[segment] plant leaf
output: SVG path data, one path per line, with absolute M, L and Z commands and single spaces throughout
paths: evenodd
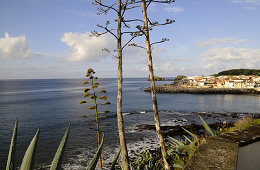
M 6 170 L 15 170 L 15 155 L 16 149 L 17 135 L 18 119 L 17 119 L 15 124 L 13 133 L 11 142 L 8 156 L 7 164 L 6 166 Z
M 195 138 L 196 142 L 198 139 L 198 137 L 196 135 L 189 131 L 183 128 L 181 128 L 185 131 L 194 138 Z
M 21 168 L 20 170 L 32 170 L 33 168 L 33 164 L 35 152 L 37 142 L 40 130 L 39 127 L 38 129 L 28 148 L 27 149 L 27 150 L 24 156 L 22 163 Z
M 112 163 L 111 168 L 110 166 L 110 170 L 115 170 L 115 166 L 119 157 L 121 150 L 121 148 L 120 148 L 113 162 Z
M 178 140 L 174 138 L 170 137 L 169 137 L 171 141 L 175 143 L 175 144 L 179 146 L 183 146 L 184 144 Z
M 61 168 L 62 159 L 65 149 L 67 141 L 67 138 L 69 133 L 70 127 L 70 122 L 68 126 L 68 127 L 61 141 L 56 153 L 51 165 L 50 170 L 57 170 Z
M 188 142 L 191 143 L 193 142 L 189 139 L 189 138 L 184 135 L 183 135 Z
M 214 133 L 204 120 L 203 120 L 201 116 L 199 116 L 202 122 L 203 122 L 203 126 L 206 130 L 211 136 L 215 136 L 215 134 Z
M 101 143 L 96 153 L 90 163 L 87 167 L 86 169 L 89 170 L 95 170 L 98 160 L 101 154 L 102 149 L 104 140 L 104 135 L 103 135 Z
M 174 164 L 173 167 L 175 168 L 179 168 L 183 169 L 184 167 L 178 164 Z

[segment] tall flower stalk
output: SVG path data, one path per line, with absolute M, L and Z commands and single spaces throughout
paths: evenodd
M 99 112 L 98 109 L 98 104 L 100 104 L 101 103 L 97 101 L 100 100 L 107 100 L 107 97 L 103 95 L 98 97 L 97 94 L 100 93 L 106 93 L 106 90 L 103 89 L 98 92 L 97 89 L 99 85 L 99 83 L 98 82 L 94 82 L 99 78 L 97 77 L 95 77 L 95 73 L 93 69 L 89 68 L 87 72 L 86 77 L 89 79 L 90 83 L 88 81 L 84 81 L 82 85 L 86 85 L 90 84 L 90 87 L 86 87 L 84 90 L 84 94 L 82 97 L 85 99 L 80 102 L 81 104 L 86 103 L 91 103 L 89 107 L 87 108 L 90 110 L 94 110 L 95 115 L 89 115 L 91 116 L 95 116 L 95 121 L 92 121 L 92 123 L 96 125 L 97 139 L 98 147 L 100 147 L 101 143 L 101 134 L 104 126 L 101 126 L 101 122 L 100 120 L 101 116 L 98 114 L 105 114 L 109 113 L 109 111 Z M 100 169 L 102 170 L 102 159 L 100 154 L 99 159 L 100 165 Z M 111 103 L 109 102 L 102 102 L 101 104 L 107 105 Z M 88 100 L 84 100 L 87 98 L 88 98 Z M 106 115 L 102 116 L 105 117 Z

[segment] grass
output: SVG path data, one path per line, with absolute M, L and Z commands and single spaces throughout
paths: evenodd
M 218 134 L 223 134 L 234 131 L 239 130 L 244 130 L 248 128 L 253 126 L 260 125 L 260 119 L 253 119 L 250 117 L 245 117 L 242 119 L 240 119 L 236 122 L 235 122 L 233 127 L 229 127 L 229 128 L 226 127 L 220 128 L 220 130 Z

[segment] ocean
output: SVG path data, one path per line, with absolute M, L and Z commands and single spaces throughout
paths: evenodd
M 71 128 L 63 162 L 64 169 L 82 169 L 87 166 L 89 160 L 91 159 L 97 148 L 96 135 L 96 131 L 91 129 L 93 117 L 82 118 L 83 115 L 89 116 L 92 112 L 88 110 L 88 104 L 80 104 L 81 98 L 83 94 L 84 86 L 82 85 L 83 79 L 37 79 L 33 80 L 0 80 L 0 169 L 4 169 L 6 163 L 10 142 L 15 121 L 18 117 L 19 124 L 18 129 L 17 152 L 17 164 L 20 165 L 24 154 L 30 142 L 39 127 L 40 133 L 36 152 L 35 169 L 46 169 L 50 165 L 60 141 L 67 127 L 69 122 L 71 122 Z M 246 95 L 224 95 L 174 94 L 157 94 L 158 104 L 160 112 L 160 118 L 162 125 L 183 125 L 193 123 L 200 123 L 197 115 L 191 114 L 194 112 L 205 112 L 230 113 L 234 112 L 243 113 L 260 113 L 260 96 Z M 156 139 L 156 133 L 149 131 L 140 131 L 136 130 L 136 125 L 143 124 L 153 124 L 153 120 L 151 94 L 144 92 L 141 88 L 147 87 L 151 84 L 144 78 L 125 78 L 123 82 L 123 111 L 127 142 L 131 153 L 138 148 L 139 152 L 149 146 L 144 145 L 151 139 Z M 104 128 L 105 140 L 103 152 L 103 158 L 106 160 L 104 164 L 108 164 L 118 147 L 117 128 L 116 109 L 117 79 L 108 78 L 98 79 L 101 89 L 106 89 L 108 100 L 112 105 L 103 105 L 99 107 L 100 111 L 110 110 L 109 117 L 101 120 L 104 125 L 109 124 L 111 125 Z M 215 116 L 205 119 L 208 123 L 226 120 Z M 160 81 L 155 84 L 166 84 L 172 82 Z

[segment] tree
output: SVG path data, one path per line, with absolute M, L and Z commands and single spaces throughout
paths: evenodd
M 129 165 L 129 161 L 126 143 L 125 137 L 124 126 L 123 118 L 122 113 L 122 83 L 123 79 L 122 72 L 122 50 L 136 37 L 143 35 L 141 31 L 140 30 L 136 31 L 129 31 L 123 32 L 122 29 L 122 25 L 123 23 L 126 28 L 130 28 L 131 27 L 125 23 L 129 22 L 133 22 L 129 20 L 125 20 L 124 17 L 126 10 L 132 9 L 136 7 L 134 6 L 128 7 L 133 4 L 134 4 L 134 1 L 125 0 L 123 3 L 121 0 L 115 1 L 109 1 L 110 4 L 108 5 L 102 2 L 102 0 L 94 0 L 92 3 L 101 7 L 98 8 L 99 12 L 98 14 L 106 14 L 111 10 L 115 12 L 117 17 L 116 21 L 117 23 L 117 27 L 115 28 L 110 28 L 108 27 L 110 23 L 108 20 L 105 25 L 105 26 L 100 25 L 96 25 L 100 28 L 104 29 L 106 31 L 101 33 L 94 31 L 92 33 L 92 35 L 96 36 L 100 36 L 107 33 L 111 34 L 114 38 L 116 38 L 117 43 L 117 47 L 116 50 L 103 49 L 104 51 L 117 58 L 118 60 L 118 83 L 117 106 L 117 112 L 118 128 L 120 144 L 122 157 L 123 167 L 125 170 L 129 170 L 130 169 Z M 122 44 L 122 36 L 123 34 L 130 35 L 130 37 L 128 41 L 123 45 Z M 115 6 L 115 5 L 117 4 L 117 10 Z
M 170 166 L 167 161 L 166 158 L 167 157 L 165 144 L 161 130 L 158 110 L 157 99 L 155 89 L 154 75 L 153 68 L 152 55 L 152 51 L 151 46 L 155 44 L 161 43 L 170 40 L 166 38 L 164 38 L 160 41 L 152 43 L 150 42 L 149 29 L 150 31 L 153 27 L 170 24 L 174 22 L 174 20 L 166 19 L 165 23 L 160 23 L 156 21 L 152 22 L 150 20 L 147 16 L 147 9 L 151 3 L 170 3 L 174 1 L 170 0 L 166 0 L 162 1 L 158 0 L 142 0 L 140 1 L 136 1 L 136 3 L 142 2 L 142 10 L 144 19 L 143 19 L 142 23 L 145 25 L 141 26 L 137 26 L 137 29 L 145 34 L 146 42 L 146 49 L 148 60 L 148 64 L 150 75 L 151 90 L 152 96 L 154 118 L 156 129 L 157 134 L 161 149 L 162 158 L 164 163 L 164 167 L 166 170 L 170 170 Z M 133 46 L 145 48 L 134 43 L 128 45 Z

